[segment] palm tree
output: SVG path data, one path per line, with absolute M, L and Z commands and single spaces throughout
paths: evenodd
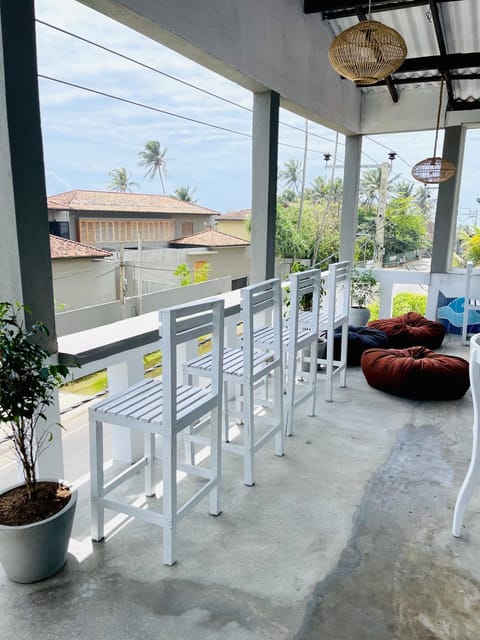
M 414 184 L 412 181 L 407 180 L 403 179 L 404 180 L 398 180 L 394 188 L 394 193 L 397 198 L 407 198 L 412 196 Z
M 176 188 L 174 193 L 176 198 L 183 201 L 188 202 L 195 203 L 198 201 L 193 199 L 193 196 L 196 190 L 196 188 L 191 189 L 188 184 L 187 186 L 181 186 Z
M 419 185 L 413 194 L 415 202 L 424 214 L 429 214 L 431 209 L 430 198 L 430 192 L 427 184 Z
M 111 177 L 111 182 L 108 186 L 109 191 L 121 192 L 132 192 L 132 187 L 139 187 L 138 183 L 133 181 L 129 180 L 131 174 L 123 166 L 118 169 L 114 169 L 107 174 Z
M 144 177 L 149 177 L 152 181 L 157 173 L 158 175 L 162 186 L 163 194 L 166 195 L 164 178 L 166 182 L 167 174 L 167 164 L 165 156 L 166 156 L 167 149 L 162 150 L 160 146 L 160 142 L 156 140 L 153 140 L 146 143 L 143 151 L 139 152 L 139 166 L 147 167 L 147 171 Z
M 287 188 L 291 188 L 295 192 L 298 197 L 300 193 L 300 187 L 302 183 L 303 170 L 302 169 L 302 163 L 297 160 L 289 159 L 284 165 L 284 169 L 279 172 L 279 177 L 283 182 Z
M 381 167 L 366 170 L 362 175 L 360 182 L 360 191 L 361 201 L 363 205 L 367 205 L 371 209 L 374 203 L 378 200 L 380 189 L 382 171 Z M 388 179 L 387 191 L 391 193 L 395 183 L 401 174 L 397 174 Z

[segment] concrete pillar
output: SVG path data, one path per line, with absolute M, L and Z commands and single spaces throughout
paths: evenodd
M 456 165 L 456 172 L 453 178 L 439 185 L 434 227 L 431 267 L 431 273 L 447 273 L 451 266 L 451 258 L 455 234 L 456 218 L 463 160 L 465 137 L 465 131 L 462 126 L 446 127 L 442 155 L 442 157 Z
M 32 312 L 25 317 L 26 326 L 40 320 L 48 327 L 50 334 L 45 346 L 53 355 L 57 350 L 46 194 L 37 79 L 36 46 L 33 0 L 0 0 L 0 147 L 1 151 L 0 174 L 0 300 L 24 303 Z M 63 477 L 63 459 L 60 427 L 46 425 L 52 434 L 51 444 L 39 462 L 39 474 L 44 477 Z M 58 403 L 48 411 L 48 424 L 55 425 L 60 422 Z
M 341 217 L 340 260 L 354 260 L 355 244 L 357 228 L 357 215 L 361 161 L 362 139 L 362 135 L 351 135 L 346 137 L 346 141 L 343 182 L 343 195 Z
M 277 184 L 279 100 L 279 95 L 273 91 L 254 93 L 252 157 L 252 196 L 250 284 L 274 277 L 275 249 L 276 200 Z

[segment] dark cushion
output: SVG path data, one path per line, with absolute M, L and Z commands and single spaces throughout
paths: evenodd
M 365 351 L 361 359 L 361 368 L 369 384 L 373 387 L 394 395 L 417 400 L 453 400 L 461 398 L 469 388 L 469 363 L 463 358 L 436 353 L 422 346 L 417 346 L 401 350 L 393 349 L 372 349 Z
M 363 352 L 367 349 L 375 347 L 386 347 L 388 344 L 388 338 L 387 334 L 379 330 L 363 326 L 359 326 L 349 325 L 348 330 L 348 339 L 347 362 L 347 366 L 359 366 Z M 334 342 L 334 359 L 339 361 L 341 353 L 341 327 L 337 327 L 335 331 Z
M 375 320 L 368 323 L 368 327 L 376 329 L 385 332 L 389 338 L 388 347 L 401 349 L 413 346 L 423 346 L 429 349 L 435 349 L 441 346 L 445 333 L 445 327 L 441 322 L 429 320 L 415 312 L 410 312 L 399 317 L 393 318 Z

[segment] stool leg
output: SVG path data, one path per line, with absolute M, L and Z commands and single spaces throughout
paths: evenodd
M 283 390 L 283 382 L 279 367 L 274 370 L 274 403 L 273 414 L 275 421 L 280 427 L 274 437 L 274 454 L 280 457 L 284 455 L 284 416 L 283 401 L 285 397 Z
M 475 490 L 480 483 L 480 462 L 478 448 L 478 436 L 477 429 L 479 428 L 474 425 L 474 438 L 472 456 L 468 471 L 458 495 L 455 507 L 453 520 L 452 533 L 454 537 L 460 537 L 463 521 L 465 511 L 472 496 Z
M 347 359 L 348 339 L 348 325 L 344 324 L 342 328 L 341 351 L 341 357 L 342 369 L 340 373 L 340 386 L 344 388 L 346 385 L 346 376 L 347 370 L 346 363 Z
M 317 372 L 316 368 L 317 350 L 317 341 L 311 342 L 310 351 L 310 359 L 309 384 L 312 394 L 311 406 L 309 416 L 316 416 L 316 394 Z
M 221 479 L 221 432 L 222 416 L 221 401 L 219 401 L 219 406 L 212 411 L 211 420 L 211 479 L 217 481 L 214 487 L 210 492 L 210 514 L 217 516 L 221 513 L 220 481 Z
M 163 564 L 172 565 L 176 563 L 176 526 L 177 504 L 176 468 L 177 462 L 177 436 L 173 432 L 164 433 L 162 445 L 163 449 L 163 513 L 164 517 L 163 534 Z
M 254 411 L 253 384 L 250 380 L 247 384 L 243 384 L 244 404 L 244 463 L 244 484 L 247 486 L 252 486 L 255 484 L 254 453 L 254 445 L 255 441 L 254 432 Z
M 285 415 L 285 432 L 289 437 L 293 432 L 293 420 L 294 410 L 295 394 L 296 372 L 296 354 L 289 352 L 287 356 L 287 371 L 286 382 Z
M 102 501 L 104 488 L 103 453 L 103 423 L 90 416 L 89 420 L 90 442 L 91 493 L 91 536 L 93 540 L 98 541 L 104 539 L 104 510 Z
M 155 434 L 147 433 L 145 435 L 145 456 L 146 460 L 145 471 L 145 496 L 151 497 L 155 495 L 154 469 L 155 449 Z

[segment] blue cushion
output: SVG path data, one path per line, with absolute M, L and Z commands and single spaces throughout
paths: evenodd
M 357 326 L 349 325 L 348 330 L 348 339 L 347 366 L 359 366 L 360 364 L 362 355 L 366 349 L 380 347 L 387 347 L 389 338 L 385 332 L 364 326 Z M 341 326 L 335 330 L 334 345 L 334 359 L 340 360 L 341 338 Z

